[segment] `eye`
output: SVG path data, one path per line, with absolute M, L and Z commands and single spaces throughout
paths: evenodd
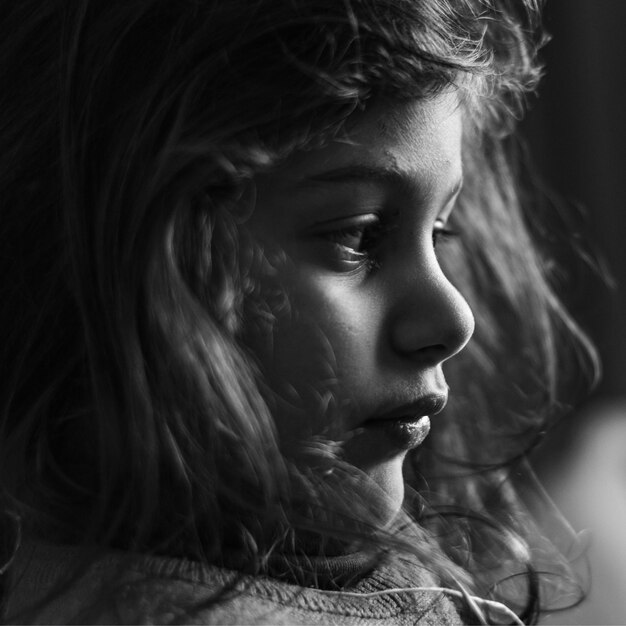
M 327 239 L 353 252 L 360 254 L 365 253 L 377 244 L 381 231 L 381 223 L 377 215 L 368 215 L 366 216 L 360 216 L 352 222 L 328 232 L 326 235 Z
M 434 225 L 432 235 L 433 247 L 437 247 L 438 244 L 444 243 L 448 240 L 454 237 L 458 237 L 458 233 L 448 227 L 446 221 L 442 219 L 437 219 Z
M 376 265 L 376 252 L 384 237 L 386 230 L 379 214 L 371 213 L 330 222 L 320 226 L 315 235 L 319 239 L 332 245 L 331 254 L 332 260 L 340 264 L 340 269 L 355 269 L 367 264 L 371 266 Z

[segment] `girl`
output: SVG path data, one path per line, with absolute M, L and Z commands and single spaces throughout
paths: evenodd
M 546 263 L 531 240 L 536 218 L 523 214 L 506 138 L 539 74 L 535 53 L 541 41 L 536 0 L 82 0 L 25 0 L 0 3 L 4 92 L 2 99 L 2 346 L 0 472 L 3 513 L 3 611 L 7 621 L 404 624 L 536 620 L 549 580 L 566 581 L 553 560 L 550 578 L 539 573 L 538 556 L 545 547 L 520 501 L 519 462 L 562 398 L 556 344 L 583 345 L 549 285 Z

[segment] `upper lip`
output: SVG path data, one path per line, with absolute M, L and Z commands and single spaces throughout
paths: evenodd
M 375 415 L 368 419 L 367 422 L 413 418 L 424 416 L 431 416 L 436 414 L 443 410 L 447 402 L 448 397 L 446 393 L 433 393 L 421 397 L 413 401 L 400 405 L 396 405 L 391 409 Z

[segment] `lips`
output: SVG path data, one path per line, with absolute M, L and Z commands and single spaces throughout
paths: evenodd
M 438 413 L 444 408 L 447 402 L 447 394 L 431 394 L 420 398 L 413 402 L 397 406 L 390 410 L 367 420 L 362 426 L 366 428 L 380 431 L 394 446 L 401 450 L 410 450 L 420 445 L 428 435 L 430 428 L 430 421 L 429 417 Z
M 402 420 L 413 419 L 425 416 L 432 416 L 442 411 L 447 402 L 447 393 L 438 393 L 423 396 L 412 402 L 400 405 L 396 405 L 395 407 L 367 420 L 366 424 L 373 422 L 392 420 Z

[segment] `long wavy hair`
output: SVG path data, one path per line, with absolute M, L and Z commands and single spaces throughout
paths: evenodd
M 248 305 L 260 298 L 249 268 L 264 261 L 242 238 L 241 199 L 250 181 L 297 150 L 321 147 L 342 132 L 347 120 L 376 97 L 400 100 L 428 98 L 446 89 L 458 89 L 466 121 L 464 145 L 465 182 L 454 220 L 463 237 L 451 243 L 442 261 L 448 275 L 469 301 L 478 324 L 473 341 L 447 368 L 453 399 L 428 442 L 407 461 L 408 507 L 429 538 L 414 549 L 445 583 L 464 575 L 470 590 L 510 601 L 528 621 L 537 614 L 539 586 L 531 552 L 532 530 L 510 474 L 564 402 L 569 365 L 590 352 L 550 286 L 551 265 L 535 241 L 541 219 L 518 191 L 512 130 L 541 74 L 536 53 L 543 41 L 537 0 L 114 0 L 0 2 L 2 84 L 11 86 L 0 95 L 0 181 L 1 363 L 0 482 L 4 507 L 32 534 L 56 541 L 105 545 L 225 564 L 233 553 L 243 554 L 247 569 L 263 572 L 269 552 L 294 530 L 344 538 L 354 530 L 308 517 L 290 503 L 306 494 L 310 505 L 345 513 L 313 476 L 304 477 L 282 454 L 262 390 L 263 380 L 240 342 L 248 316 L 268 312 Z M 524 588 L 506 586 L 513 574 L 523 573 Z M 319 465 L 329 462 L 321 445 Z M 259 294 L 266 301 L 281 295 Z

